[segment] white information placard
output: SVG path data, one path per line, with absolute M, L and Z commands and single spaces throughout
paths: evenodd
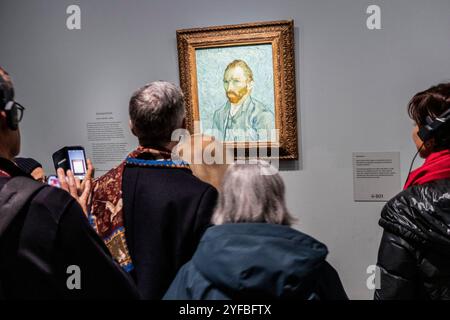
M 130 150 L 130 145 L 127 141 L 125 132 L 124 123 L 116 118 L 116 115 L 111 111 L 106 112 L 95 112 L 95 118 L 88 122 L 87 123 L 88 145 L 89 143 L 92 158 L 91 159 L 96 171 L 96 176 L 100 176 L 116 166 L 125 159 Z
M 400 162 L 400 152 L 353 152 L 353 173 L 354 195 L 354 201 L 379 201 L 383 202 L 387 201 L 401 191 Z

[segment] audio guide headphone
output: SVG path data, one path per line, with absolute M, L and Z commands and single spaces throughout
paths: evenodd
M 19 123 L 22 119 L 25 108 L 14 100 L 14 89 L 8 86 L 4 78 L 0 76 L 0 110 L 5 111 L 7 117 L 6 119 L 8 128 L 12 130 L 17 130 Z
M 437 136 L 441 131 L 444 127 L 450 123 L 450 108 L 442 114 L 438 117 L 437 116 L 434 120 L 429 116 L 427 116 L 426 121 L 426 125 L 422 126 L 418 131 L 418 135 L 421 139 L 421 140 L 425 142 Z
M 429 116 L 426 117 L 426 125 L 421 126 L 417 134 L 423 142 L 421 146 L 416 153 L 411 163 L 406 181 L 408 181 L 410 176 L 415 159 L 422 149 L 427 141 L 431 140 L 433 138 L 440 138 L 439 136 L 444 128 L 450 124 L 450 108 L 439 116 L 433 119 Z M 445 137 L 443 141 L 448 141 L 449 137 Z M 447 101 L 448 97 L 443 100 Z

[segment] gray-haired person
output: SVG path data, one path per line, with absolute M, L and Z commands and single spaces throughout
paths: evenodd
M 219 197 L 218 205 L 211 221 L 216 225 L 206 231 L 191 261 L 180 270 L 164 298 L 169 299 L 251 299 L 257 298 L 268 299 L 348 299 L 337 273 L 325 259 L 328 252 L 326 246 L 309 236 L 289 227 L 294 220 L 286 208 L 284 193 L 285 189 L 280 175 L 266 162 L 260 161 L 256 164 L 232 164 L 224 175 L 223 190 Z
M 181 266 L 191 258 L 205 229 L 210 225 L 210 221 L 217 198 L 217 192 L 215 188 L 195 177 L 187 163 L 172 159 L 172 150 L 177 143 L 171 140 L 173 131 L 184 127 L 185 120 L 185 106 L 182 92 L 180 88 L 168 82 L 158 81 L 142 87 L 133 94 L 129 104 L 130 126 L 133 133 L 139 140 L 139 147 L 129 154 L 124 162 L 95 181 L 90 220 L 120 265 L 133 276 L 143 299 L 161 299 Z

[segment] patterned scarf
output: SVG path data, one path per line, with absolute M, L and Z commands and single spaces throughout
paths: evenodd
M 125 167 L 133 166 L 148 167 L 164 167 L 189 169 L 189 165 L 185 162 L 180 160 L 172 160 L 172 154 L 167 151 L 141 147 L 138 147 L 138 149 L 130 153 L 126 159 L 122 163 L 94 181 L 93 188 L 91 212 L 89 216 L 89 220 L 91 224 L 103 240 L 114 258 L 126 272 L 133 270 L 133 263 L 126 243 L 122 193 L 122 178 Z M 146 154 L 146 159 L 138 159 L 142 154 Z M 152 160 L 145 160 L 150 157 Z

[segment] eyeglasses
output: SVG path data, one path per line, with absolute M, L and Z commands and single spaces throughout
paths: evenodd
M 24 114 L 25 109 L 22 105 L 17 102 L 15 102 L 15 104 L 12 110 L 14 119 L 19 123 L 22 119 Z
M 6 105 L 5 110 L 11 112 L 13 121 L 17 124 L 22 120 L 25 109 L 21 104 L 15 101 L 12 101 Z

